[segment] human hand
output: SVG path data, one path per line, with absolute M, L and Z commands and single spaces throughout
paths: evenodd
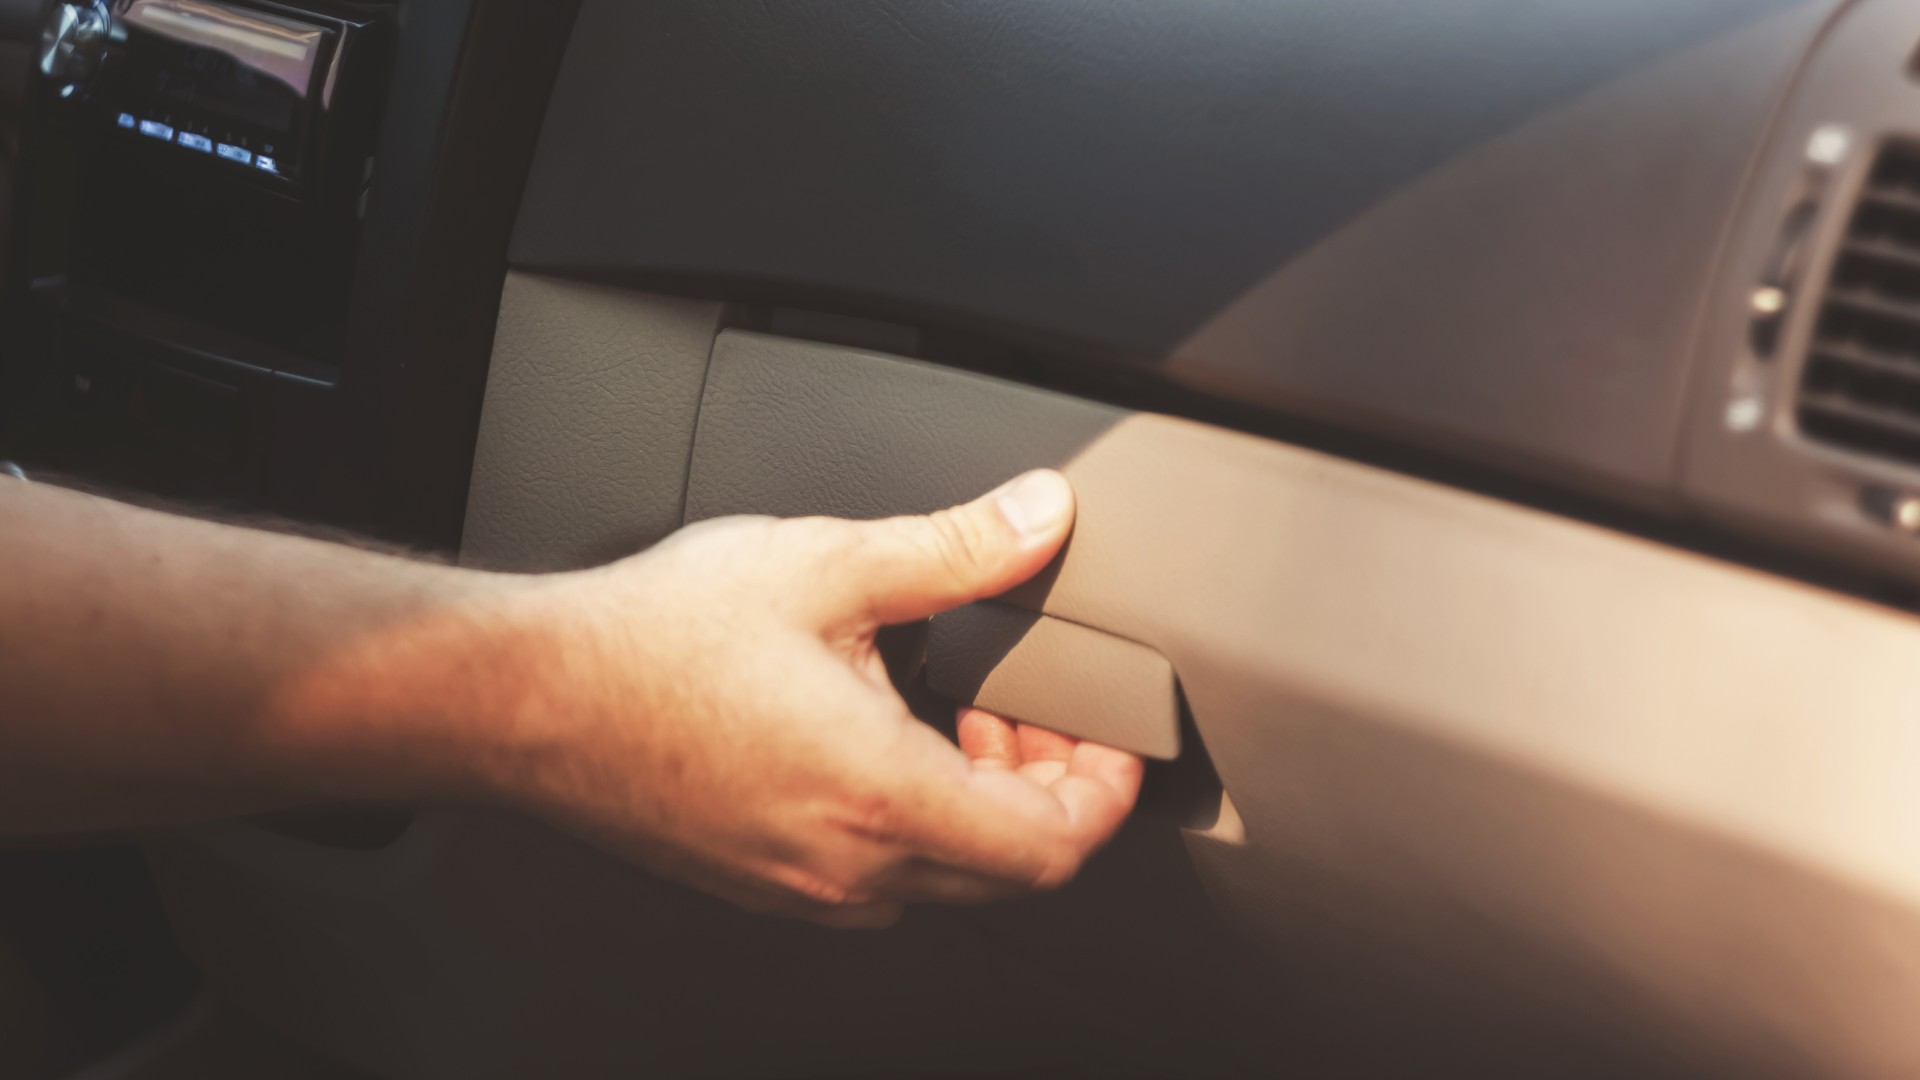
M 652 869 L 756 911 L 797 915 L 835 926 L 886 926 L 912 901 L 975 903 L 1059 886 L 1119 827 L 1137 797 L 1143 764 L 1130 754 L 963 709 L 957 747 L 913 717 L 891 685 L 874 642 L 874 632 L 1005 591 L 1040 570 L 1062 546 L 1073 521 L 1073 493 L 1059 473 L 1029 473 L 976 502 L 928 516 L 867 522 L 730 518 L 689 527 L 643 555 L 591 571 L 531 580 L 505 602 L 508 738 L 484 768 L 492 793 Z

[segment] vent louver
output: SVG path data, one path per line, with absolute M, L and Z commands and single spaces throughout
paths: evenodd
M 1897 143 L 1883 147 L 1857 204 L 1823 298 L 1797 402 L 1798 424 L 1809 438 L 1870 454 L 1920 465 L 1920 144 Z

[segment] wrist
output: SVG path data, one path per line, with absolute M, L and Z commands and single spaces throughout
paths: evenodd
M 263 739 L 289 773 L 289 784 L 316 797 L 408 802 L 492 799 L 499 759 L 508 750 L 532 685 L 526 625 L 533 606 L 526 598 L 551 586 L 547 579 L 417 564 L 409 567 L 404 584 L 382 602 L 343 644 L 326 650 L 277 695 Z
M 610 599 L 598 570 L 541 575 L 478 574 L 460 583 L 458 598 L 394 654 L 395 679 L 404 687 L 392 713 L 401 718 L 401 736 L 390 749 L 415 798 L 490 803 L 542 814 L 576 783 L 582 729 L 615 715 L 626 725 L 649 712 L 637 657 L 646 636 L 632 607 Z

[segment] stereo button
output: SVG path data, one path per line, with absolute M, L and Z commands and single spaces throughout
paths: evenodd
M 169 141 L 174 138 L 174 130 L 171 126 L 150 120 L 144 120 L 139 123 L 139 132 L 145 135 Z
M 217 145 L 215 149 L 218 156 L 222 158 L 244 164 L 251 164 L 253 156 L 251 152 L 244 148 L 229 144 L 222 143 Z
M 180 132 L 177 138 L 177 142 L 184 147 L 205 153 L 213 153 L 213 142 L 206 136 L 188 132 Z

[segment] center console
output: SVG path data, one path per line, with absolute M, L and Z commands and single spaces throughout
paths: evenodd
M 333 524 L 426 547 L 456 542 L 508 230 L 573 5 L 529 0 L 87 0 L 49 5 L 37 51 L 0 319 L 0 456 L 129 491 Z
M 316 9 L 198 0 L 119 0 L 92 10 L 108 23 L 103 52 L 51 72 L 48 116 L 73 142 L 80 171 L 75 190 L 85 211 L 72 216 L 62 299 L 95 310 L 107 296 L 258 346 L 232 358 L 259 367 L 331 382 L 342 357 L 352 275 L 375 164 L 375 143 L 390 63 L 390 14 L 372 9 Z M 122 306 L 119 317 L 133 317 L 136 307 Z

